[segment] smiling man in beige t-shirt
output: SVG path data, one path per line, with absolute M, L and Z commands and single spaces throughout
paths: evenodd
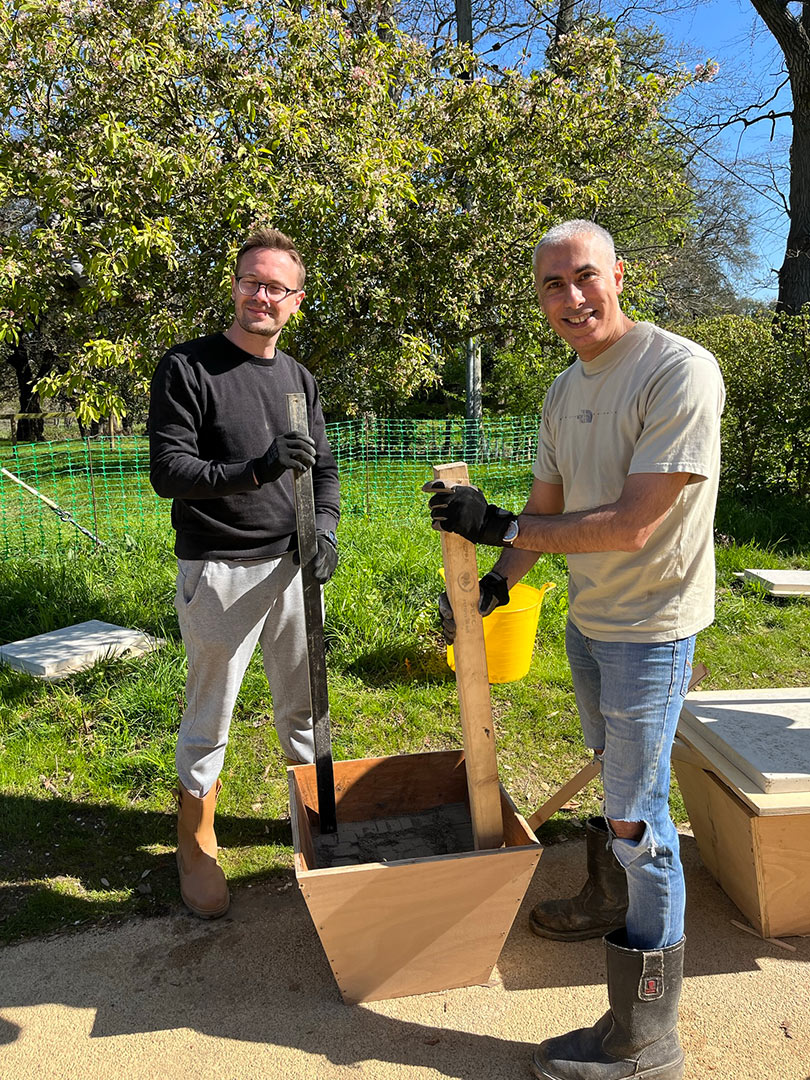
M 577 360 L 552 383 L 544 402 L 532 491 L 519 516 L 489 504 L 477 488 L 430 485 L 433 527 L 460 534 L 473 542 L 505 547 L 493 570 L 480 581 L 480 611 L 485 615 L 508 600 L 508 591 L 545 552 L 566 553 L 569 569 L 569 616 L 566 645 L 585 740 L 601 761 L 605 796 L 604 817 L 587 822 L 588 880 L 577 898 L 540 903 L 531 914 L 531 928 L 540 936 L 572 941 L 606 934 L 610 1009 L 595 1026 L 544 1041 L 535 1051 L 532 1068 L 540 1080 L 610 1080 L 622 1076 L 677 1080 L 683 1075 L 683 1056 L 676 1030 L 683 961 L 684 884 L 677 835 L 668 807 L 670 749 L 690 677 L 695 635 L 714 619 L 713 521 L 719 476 L 719 431 L 725 391 L 716 359 L 699 345 L 644 322 L 634 323 L 619 306 L 625 271 L 609 233 L 590 221 L 570 221 L 548 231 L 534 250 L 534 274 L 539 302 L 554 331 L 577 351 Z M 453 634 L 452 615 L 445 596 L 440 602 L 446 633 Z

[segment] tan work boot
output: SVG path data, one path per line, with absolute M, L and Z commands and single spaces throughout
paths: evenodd
M 217 799 L 222 786 L 218 778 L 216 782 L 202 799 L 192 796 L 180 782 L 177 789 L 178 806 L 178 846 L 176 855 L 182 899 L 191 912 L 202 918 L 216 918 L 225 914 L 229 908 L 230 897 L 224 873 L 217 863 L 217 842 L 214 830 L 214 818 Z

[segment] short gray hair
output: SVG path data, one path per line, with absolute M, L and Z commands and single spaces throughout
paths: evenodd
M 533 266 L 536 266 L 541 252 L 546 248 L 575 238 L 584 234 L 593 236 L 603 241 L 614 264 L 617 260 L 615 245 L 612 235 L 603 227 L 592 221 L 585 219 L 573 219 L 559 224 L 551 228 L 544 234 L 536 245 L 533 252 Z

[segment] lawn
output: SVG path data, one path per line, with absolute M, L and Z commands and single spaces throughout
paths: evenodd
M 174 910 L 180 905 L 173 856 L 174 737 L 183 699 L 185 660 L 172 603 L 175 569 L 166 519 L 153 519 L 138 532 L 93 553 L 90 542 L 47 555 L 7 558 L 0 567 L 0 641 L 9 641 L 92 618 L 138 627 L 167 640 L 159 652 L 137 659 L 103 663 L 89 671 L 50 685 L 0 667 L 0 831 L 3 853 L 0 887 L 0 941 L 8 942 L 76 926 Z M 420 514 L 401 520 L 393 512 L 370 517 L 347 513 L 340 527 L 341 563 L 326 591 L 328 661 L 334 754 L 341 759 L 456 747 L 462 743 L 454 678 L 446 665 L 435 613 L 441 559 L 439 540 Z M 750 566 L 810 568 L 810 512 L 778 503 L 753 511 L 730 499 L 721 505 L 717 523 L 717 620 L 698 640 L 697 655 L 711 670 L 703 688 L 809 684 L 810 604 L 806 599 L 776 600 L 740 583 L 734 573 Z M 544 556 L 527 580 L 558 584 L 544 599 L 531 673 L 520 682 L 492 687 L 501 778 L 521 811 L 529 814 L 586 760 L 562 643 L 566 610 L 564 559 Z M 272 722 L 272 706 L 258 655 L 250 666 L 234 716 L 218 814 L 218 833 L 225 871 L 235 887 L 292 874 L 292 851 L 283 760 Z M 558 813 L 540 832 L 543 842 L 574 833 L 597 806 L 597 784 L 590 785 L 572 809 Z M 684 808 L 673 785 L 672 812 L 683 822 Z M 496 553 L 482 549 L 479 566 L 488 570 Z

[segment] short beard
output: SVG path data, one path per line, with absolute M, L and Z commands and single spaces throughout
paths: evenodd
M 236 320 L 242 329 L 249 333 L 259 336 L 270 337 L 278 332 L 280 328 L 274 325 L 269 326 L 265 323 L 258 324 L 248 323 L 240 314 L 236 314 Z

